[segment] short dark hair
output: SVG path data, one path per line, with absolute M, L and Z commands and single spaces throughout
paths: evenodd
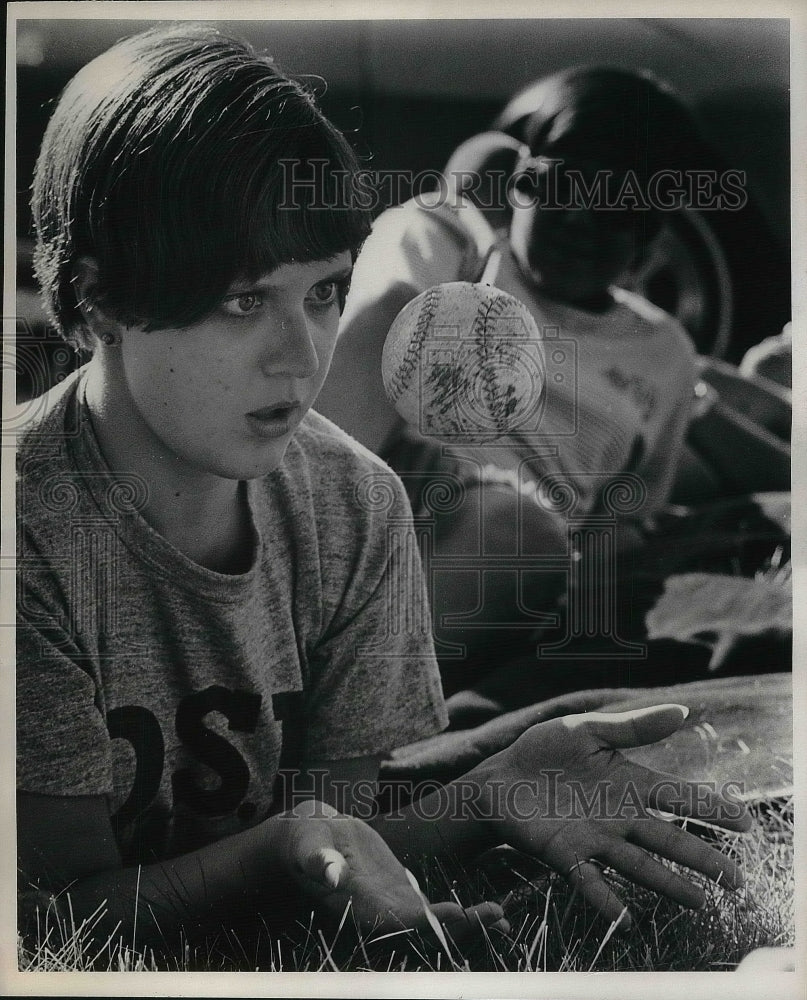
M 497 120 L 497 127 L 525 143 L 533 155 L 554 156 L 583 156 L 604 161 L 617 170 L 634 170 L 640 178 L 660 169 L 687 169 L 698 165 L 704 154 L 703 140 L 692 112 L 670 85 L 647 70 L 633 70 L 607 66 L 576 66 L 536 81 L 513 97 Z
M 618 174 L 632 172 L 644 190 L 653 175 L 663 170 L 690 170 L 711 164 L 707 146 L 693 112 L 671 86 L 647 70 L 595 65 L 572 67 L 538 80 L 515 95 L 497 118 L 496 127 L 524 144 L 533 156 L 543 156 L 573 163 L 578 160 L 593 162 Z M 661 228 L 662 214 L 652 209 L 637 216 L 650 238 Z
M 64 336 L 90 346 L 72 283 L 77 259 L 92 256 L 98 264 L 97 298 L 118 321 L 151 329 L 186 326 L 208 315 L 235 279 L 252 279 L 285 263 L 325 260 L 349 249 L 354 257 L 369 231 L 370 213 L 351 193 L 360 166 L 347 140 L 322 114 L 308 90 L 246 44 L 205 25 L 176 24 L 143 32 L 120 42 L 83 68 L 68 84 L 48 125 L 35 171 L 32 204 L 37 240 L 34 263 L 50 318 Z

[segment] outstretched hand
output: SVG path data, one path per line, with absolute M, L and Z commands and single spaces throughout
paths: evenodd
M 623 903 L 602 875 L 601 866 L 610 867 L 632 881 L 660 893 L 691 909 L 705 904 L 703 888 L 661 863 L 655 854 L 703 874 L 723 887 L 738 888 L 743 882 L 741 873 L 728 857 L 699 838 L 647 811 L 652 809 L 709 822 L 734 831 L 747 831 L 751 820 L 741 801 L 705 782 L 689 782 L 629 761 L 618 749 L 643 746 L 664 739 L 680 728 L 689 711 L 680 705 L 661 705 L 617 714 L 591 713 L 569 716 L 532 726 L 509 747 L 492 757 L 462 780 L 482 781 L 481 816 L 488 809 L 499 840 L 541 859 L 561 873 L 610 921 L 619 921 L 623 930 L 631 923 Z
M 275 818 L 282 827 L 286 864 L 302 890 L 335 919 L 340 919 L 349 905 L 361 931 L 382 934 L 411 928 L 436 934 L 439 939 L 444 932 L 458 944 L 483 928 L 508 932 L 509 928 L 500 905 L 486 902 L 466 908 L 451 902 L 429 903 L 411 874 L 398 860 L 379 834 L 364 822 L 341 814 L 322 802 L 310 800 Z

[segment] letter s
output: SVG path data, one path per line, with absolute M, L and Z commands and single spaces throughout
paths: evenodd
M 212 768 L 221 778 L 220 787 L 212 789 L 201 788 L 194 781 L 190 768 L 179 769 L 172 778 L 175 802 L 183 801 L 197 812 L 206 815 L 223 815 L 236 809 L 246 793 L 250 776 L 247 765 L 237 750 L 222 737 L 205 726 L 203 722 L 205 716 L 212 711 L 219 711 L 227 718 L 231 731 L 254 732 L 257 725 L 262 697 L 250 692 L 232 691 L 217 684 L 185 697 L 178 706 L 175 721 L 177 734 L 182 742 L 194 755 L 196 759 Z

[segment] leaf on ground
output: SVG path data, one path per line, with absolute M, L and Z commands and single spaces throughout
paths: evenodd
M 645 617 L 648 639 L 671 639 L 683 642 L 695 642 L 712 647 L 713 653 L 709 668 L 717 669 L 739 636 L 757 635 L 772 631 L 786 634 L 792 631 L 792 586 L 789 579 L 776 581 L 703 573 L 672 575 L 665 582 L 664 591 Z

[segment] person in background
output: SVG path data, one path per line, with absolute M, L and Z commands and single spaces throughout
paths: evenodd
M 709 378 L 685 330 L 673 317 L 619 284 L 648 256 L 665 223 L 665 206 L 680 205 L 689 170 L 701 166 L 702 144 L 691 114 L 669 87 L 646 72 L 582 66 L 547 77 L 514 97 L 501 117 L 509 131 L 479 134 L 446 167 L 446 187 L 381 213 L 357 261 L 332 366 L 318 403 L 320 410 L 390 464 L 407 482 L 414 510 L 435 517 L 435 553 L 478 558 L 484 553 L 558 556 L 566 551 L 566 520 L 552 505 L 551 490 L 559 483 L 572 490 L 575 517 L 599 516 L 605 491 L 625 474 L 640 497 L 633 512 L 621 516 L 616 540 L 628 566 L 685 475 L 698 501 L 728 492 L 783 488 L 789 483 L 789 449 L 777 437 L 751 426 L 723 403 L 716 406 Z M 451 281 L 484 281 L 512 294 L 529 306 L 541 334 L 542 363 L 525 354 L 524 364 L 539 364 L 544 393 L 539 423 L 487 445 L 431 440 L 402 420 L 384 394 L 380 360 L 386 334 L 399 309 L 427 287 Z M 435 584 L 435 634 L 447 646 L 462 642 L 468 655 L 460 667 L 440 661 L 448 693 L 505 659 L 512 634 L 502 628 L 463 628 L 456 623 L 482 601 L 490 624 L 513 622 L 518 604 L 547 609 L 566 585 L 560 575 L 534 574 L 525 595 L 488 577 L 485 587 L 470 573 L 451 573 Z M 464 502 L 430 513 L 423 505 L 424 485 L 442 477 L 461 484 Z M 687 434 L 698 439 L 723 472 L 686 450 Z M 491 168 L 487 179 L 467 169 L 468 163 L 484 162 Z M 524 643 L 522 631 L 510 651 L 517 656 Z M 732 461 L 739 446 L 745 463 Z M 677 503 L 688 499 L 679 487 Z

